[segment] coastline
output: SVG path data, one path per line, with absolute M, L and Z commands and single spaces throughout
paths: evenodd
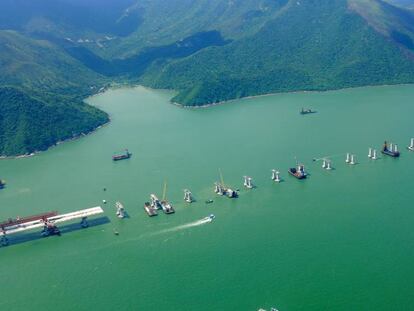
M 342 88 L 325 90 L 311 90 L 313 91 L 304 90 L 284 92 L 279 92 L 262 94 L 243 97 L 212 103 L 200 105 L 190 106 L 183 105 L 177 102 L 170 101 L 170 104 L 185 109 L 204 109 L 225 104 L 229 104 L 238 101 L 285 94 L 319 93 L 335 92 L 337 91 L 358 89 L 370 87 L 376 87 L 405 86 L 413 86 L 414 83 L 406 83 L 402 84 L 394 84 L 372 85 Z M 0 156 L 0 160 L 15 159 L 29 158 L 49 150 L 61 144 L 76 140 L 94 133 L 111 122 L 110 116 L 107 122 L 86 133 L 82 133 L 74 137 L 59 141 L 44 150 L 38 151 L 28 154 L 9 156 Z M 112 84 L 84 99 L 97 96 L 105 93 L 106 91 L 127 88 L 132 88 L 141 87 L 149 90 L 164 91 L 172 91 L 176 92 L 176 90 L 166 89 L 156 89 L 140 84 Z
M 12 156 L 0 156 L 0 160 L 20 159 L 33 157 L 39 154 L 50 150 L 64 143 L 77 140 L 90 135 L 94 133 L 103 127 L 109 125 L 111 121 L 111 120 L 110 116 L 108 122 L 105 123 L 101 125 L 86 133 L 82 133 L 76 136 L 60 141 L 58 141 L 54 144 L 50 146 L 46 149 L 45 150 L 35 151 L 29 154 L 16 155 Z
M 227 104 L 237 101 L 265 97 L 284 94 L 291 94 L 314 93 L 324 93 L 340 91 L 347 90 L 351 90 L 371 87 L 375 88 L 379 88 L 395 86 L 414 86 L 414 83 L 405 83 L 401 84 L 391 84 L 371 85 L 350 87 L 338 88 L 339 89 L 317 90 L 304 90 L 281 92 L 269 93 L 249 96 L 232 99 L 227 100 L 214 103 L 190 106 L 181 104 L 177 102 L 169 102 L 178 107 L 186 109 L 204 109 L 220 105 Z

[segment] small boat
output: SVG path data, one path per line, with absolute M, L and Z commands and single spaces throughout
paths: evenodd
M 156 216 L 158 215 L 157 210 L 156 208 L 152 206 L 149 202 L 145 202 L 144 205 L 144 209 L 147 214 L 151 217 Z
M 396 144 L 391 144 L 393 143 L 388 144 L 387 141 L 385 141 L 381 152 L 385 155 L 387 155 L 395 158 L 400 156 L 400 151 L 399 153 L 398 148 Z
M 203 217 L 203 221 L 206 221 L 210 222 L 214 220 L 215 216 L 214 214 L 210 214 L 210 215 L 204 218 Z
M 291 168 L 288 170 L 289 174 L 298 179 L 305 179 L 307 176 L 307 174 L 305 170 L 305 166 L 302 164 L 298 164 L 296 168 Z
M 300 114 L 304 115 L 309 114 L 316 113 L 316 112 L 315 110 L 302 108 L 302 111 L 301 109 Z
M 205 201 L 206 204 L 210 204 L 213 203 L 213 200 L 211 199 L 209 199 Z
M 6 183 L 5 181 L 0 179 L 0 189 L 3 189 L 5 187 Z
M 120 160 L 129 159 L 132 155 L 133 154 L 129 152 L 127 148 L 125 154 L 121 154 L 112 156 L 112 160 L 114 161 L 118 161 Z
M 113 229 L 114 236 L 115 235 L 119 235 L 119 232 L 115 229 Z

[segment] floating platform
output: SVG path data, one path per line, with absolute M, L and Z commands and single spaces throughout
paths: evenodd
M 157 209 L 155 207 L 151 206 L 151 205 L 149 202 L 145 202 L 144 205 L 144 209 L 147 214 L 151 217 L 159 215 L 158 214 Z

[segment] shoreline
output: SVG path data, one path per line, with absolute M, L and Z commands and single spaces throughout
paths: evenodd
M 86 133 L 82 133 L 76 136 L 60 141 L 59 141 L 52 145 L 47 148 L 47 149 L 39 151 L 35 151 L 29 154 L 16 155 L 12 156 L 0 156 L 0 161 L 2 160 L 19 159 L 30 158 L 35 156 L 41 153 L 46 152 L 64 143 L 66 143 L 77 140 L 90 135 L 94 133 L 103 127 L 109 125 L 111 121 L 111 120 L 110 116 L 108 122 L 105 123 L 101 125 Z
M 229 104 L 237 101 L 246 100 L 264 97 L 287 94 L 316 93 L 323 93 L 357 89 L 372 87 L 378 87 L 403 86 L 414 86 L 414 83 L 405 83 L 403 84 L 394 84 L 372 85 L 352 87 L 342 88 L 336 89 L 307 91 L 307 90 L 298 91 L 280 92 L 261 94 L 226 100 L 215 103 L 191 106 L 183 105 L 177 102 L 170 101 L 169 103 L 177 107 L 184 109 L 204 109 L 225 104 Z M 109 115 L 109 121 L 95 128 L 87 133 L 82 133 L 74 137 L 61 141 L 59 141 L 44 150 L 38 151 L 28 154 L 9 156 L 0 156 L 0 160 L 29 158 L 47 151 L 64 143 L 77 140 L 83 137 L 91 135 L 103 127 L 109 125 L 112 121 Z M 167 91 L 176 92 L 176 90 L 166 89 L 156 89 L 140 84 L 129 85 L 127 84 L 115 84 L 95 93 L 84 99 L 85 100 L 89 98 L 104 94 L 106 91 L 121 89 L 125 88 L 128 89 L 140 87 L 150 90 L 161 91 Z
M 177 102 L 170 101 L 170 103 L 178 107 L 185 109 L 204 109 L 225 104 L 231 103 L 237 101 L 252 99 L 271 96 L 286 94 L 316 93 L 324 93 L 341 91 L 348 90 L 355 90 L 363 88 L 368 88 L 370 87 L 375 88 L 379 88 L 395 86 L 414 86 L 414 83 L 405 83 L 401 84 L 393 84 L 371 85 L 351 87 L 347 87 L 335 89 L 321 90 L 309 90 L 295 91 L 279 92 L 254 95 L 227 100 L 214 103 L 198 105 L 190 106 L 181 104 Z M 159 89 L 154 89 L 157 90 Z

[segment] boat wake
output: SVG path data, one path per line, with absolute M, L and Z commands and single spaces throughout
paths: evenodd
M 166 233 L 181 231 L 187 229 L 204 225 L 212 222 L 213 220 L 213 218 L 209 217 L 205 217 L 205 218 L 192 222 L 182 225 L 167 229 L 156 232 L 153 234 L 156 235 Z

